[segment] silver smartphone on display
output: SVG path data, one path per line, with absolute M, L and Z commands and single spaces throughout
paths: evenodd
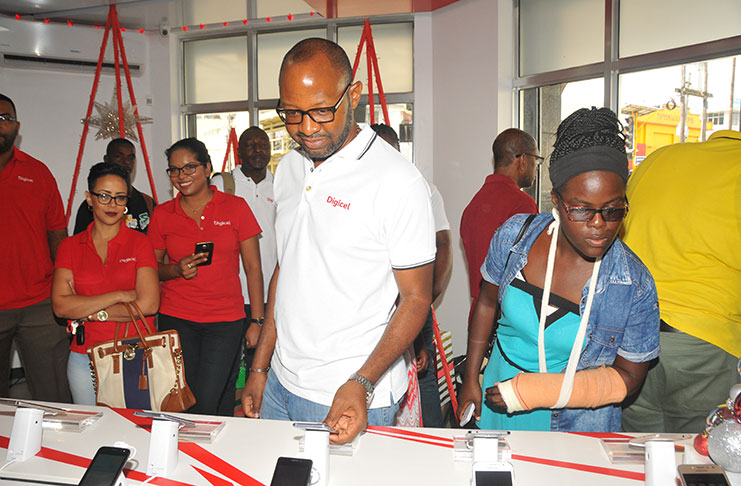
M 512 464 L 508 462 L 475 462 L 473 466 L 472 486 L 514 486 L 514 473 Z
M 730 483 L 721 466 L 713 464 L 703 464 L 701 465 L 682 465 L 678 466 L 678 471 L 682 486 L 730 486 Z

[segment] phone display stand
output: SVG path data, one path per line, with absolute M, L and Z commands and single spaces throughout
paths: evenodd
M 329 486 L 329 431 L 305 430 L 303 453 L 304 457 L 312 460 L 313 464 L 310 484 L 313 486 Z
M 512 458 L 512 450 L 506 440 L 507 431 L 496 432 L 486 431 L 470 431 L 464 436 L 454 436 L 454 457 L 455 461 L 466 462 L 474 462 L 474 439 L 478 436 L 483 436 L 494 442 L 498 442 L 497 447 L 497 456 L 492 456 L 485 460 L 489 462 L 509 462 Z M 479 456 L 483 453 L 479 449 Z
M 645 446 L 645 486 L 676 486 L 677 469 L 674 442 L 670 440 L 663 439 L 646 441 Z
M 166 476 L 173 472 L 178 462 L 178 433 L 180 425 L 178 422 L 167 420 L 153 419 L 151 433 L 147 466 L 147 475 L 152 476 Z
M 18 407 L 16 411 L 8 447 L 6 460 L 19 462 L 24 461 L 36 455 L 41 449 L 44 410 L 33 408 Z

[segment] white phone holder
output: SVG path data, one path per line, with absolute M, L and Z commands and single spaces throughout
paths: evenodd
M 174 421 L 166 420 L 153 419 L 149 448 L 149 452 L 147 464 L 147 475 L 152 476 L 166 476 L 173 472 L 178 462 L 178 433 L 180 424 Z
M 329 431 L 309 430 L 305 430 L 303 456 L 308 459 L 312 459 L 312 469 L 311 486 L 329 486 Z
M 650 440 L 645 442 L 645 486 L 676 486 L 677 468 L 675 453 L 675 445 L 673 440 Z
M 7 461 L 24 461 L 36 455 L 41 450 L 42 434 L 42 428 L 44 411 L 39 409 L 20 407 L 16 411 L 6 457 Z
M 499 462 L 499 437 L 475 436 L 473 439 L 473 462 Z

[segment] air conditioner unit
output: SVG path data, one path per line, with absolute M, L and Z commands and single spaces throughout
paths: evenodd
M 100 52 L 100 48 L 104 33 L 104 26 L 97 29 L 93 26 L 72 26 L 56 23 L 47 24 L 42 21 L 27 21 L 4 17 L 0 17 L 0 65 L 4 67 L 84 71 L 95 72 Z M 136 77 L 142 73 L 146 54 L 146 39 L 140 34 L 129 34 L 123 32 L 124 45 L 131 75 Z M 103 72 L 114 72 L 113 35 L 109 33 L 104 59 Z

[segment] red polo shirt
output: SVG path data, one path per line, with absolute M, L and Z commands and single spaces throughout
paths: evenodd
M 174 199 L 156 207 L 147 234 L 155 250 L 166 250 L 168 263 L 176 263 L 183 257 L 194 254 L 195 243 L 214 241 L 212 264 L 198 267 L 198 276 L 189 280 L 178 278 L 161 282 L 162 291 L 160 313 L 195 322 L 224 322 L 235 321 L 245 317 L 239 274 L 240 256 L 240 243 L 260 233 L 261 229 L 245 200 L 240 197 L 218 191 L 215 186 L 210 186 L 215 195 L 203 210 L 200 226 L 183 211 L 180 204 L 181 193 Z
M 85 231 L 64 239 L 58 249 L 55 267 L 68 269 L 73 272 L 75 292 L 81 296 L 98 295 L 114 291 L 135 289 L 137 269 L 145 267 L 158 267 L 151 244 L 145 235 L 129 228 L 122 224 L 118 234 L 108 242 L 107 261 L 103 262 L 95 249 L 91 233 L 94 223 L 91 223 Z M 73 339 L 70 349 L 74 352 L 83 353 L 97 343 L 114 339 L 116 325 L 116 321 L 96 322 L 85 322 L 85 344 L 79 347 Z M 153 316 L 147 318 L 151 328 L 155 330 L 155 320 Z M 128 336 L 137 334 L 130 324 Z M 126 326 L 122 323 L 121 331 L 123 335 Z
M 44 164 L 14 147 L 12 157 L 0 174 L 0 207 L 3 213 L 3 235 L 0 240 L 0 310 L 22 308 L 39 302 L 50 297 L 53 266 L 48 243 L 47 232 L 65 228 L 66 224 L 62 201 L 54 177 Z
M 460 232 L 463 243 L 467 261 L 471 297 L 475 300 L 478 296 L 480 283 L 482 279 L 480 268 L 483 263 L 488 251 L 491 239 L 498 228 L 513 215 L 521 213 L 538 213 L 537 206 L 533 198 L 521 190 L 513 180 L 508 177 L 498 174 L 491 174 L 486 179 L 484 184 L 465 209 L 461 217 Z

